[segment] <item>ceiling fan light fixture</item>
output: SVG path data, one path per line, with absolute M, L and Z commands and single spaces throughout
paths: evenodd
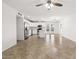
M 45 3 L 37 4 L 36 7 L 43 6 L 44 6 L 49 10 L 53 8 L 54 6 L 61 7 L 63 6 L 63 4 L 56 2 L 55 2 L 51 0 L 47 0 L 47 2 Z
M 49 11 L 53 6 L 54 8 L 54 6 L 51 2 L 51 4 L 46 3 L 45 5 L 46 9 L 47 7 Z

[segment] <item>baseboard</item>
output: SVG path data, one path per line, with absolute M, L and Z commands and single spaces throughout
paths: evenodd
M 63 36 L 61 37 L 66 38 L 69 40 L 76 42 L 76 38 L 74 41 L 72 38 L 67 37 L 63 35 Z
M 3 52 L 12 47 L 16 45 L 18 43 L 13 43 L 15 44 L 10 45 L 7 47 L 3 49 L 2 48 L 2 52 Z

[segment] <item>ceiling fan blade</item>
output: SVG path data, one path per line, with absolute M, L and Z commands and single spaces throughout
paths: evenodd
M 42 2 L 41 4 L 34 5 L 37 7 L 44 5 Z
M 54 5 L 60 7 L 64 5 L 60 3 L 53 3 Z

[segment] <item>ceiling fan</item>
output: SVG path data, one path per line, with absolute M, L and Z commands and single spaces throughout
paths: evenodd
M 37 7 L 45 5 L 48 9 L 49 10 L 54 6 L 62 7 L 63 5 L 63 4 L 56 2 L 55 2 L 51 0 L 47 0 L 47 2 L 46 3 L 42 3 L 35 5 Z

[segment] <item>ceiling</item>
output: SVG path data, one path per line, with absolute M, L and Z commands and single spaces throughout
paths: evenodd
M 63 7 L 54 7 L 50 10 L 49 10 L 45 7 L 43 6 L 39 7 L 35 7 L 35 5 L 46 1 L 47 0 L 4 0 L 2 1 L 8 4 L 14 8 L 21 12 L 26 16 L 30 16 L 28 17 L 34 20 L 40 20 L 38 19 L 43 20 L 47 20 L 51 18 L 52 19 L 60 18 L 74 14 L 75 14 L 75 8 L 76 10 L 75 4 L 76 6 L 76 1 L 74 0 L 54 0 L 60 2 L 63 4 Z

